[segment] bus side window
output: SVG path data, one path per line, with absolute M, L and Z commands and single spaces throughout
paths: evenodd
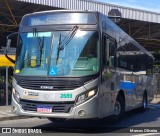
M 104 52 L 105 50 L 104 55 L 104 61 L 106 66 L 108 66 L 115 67 L 116 65 L 116 41 L 110 38 L 111 37 L 104 36 L 104 42 L 103 40 L 104 44 Z
M 109 38 L 109 66 L 114 67 L 116 66 L 116 42 L 114 40 L 110 40 Z

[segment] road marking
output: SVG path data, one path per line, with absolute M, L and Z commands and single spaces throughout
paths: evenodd
M 134 136 L 151 136 L 156 135 L 160 135 L 160 133 L 145 133 L 147 134 L 143 134 L 131 135 Z

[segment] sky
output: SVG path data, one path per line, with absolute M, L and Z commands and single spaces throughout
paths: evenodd
M 94 0 L 97 1 L 108 3 L 119 5 L 128 7 L 135 8 L 139 9 L 146 10 L 154 12 L 156 12 L 160 13 L 160 0 Z

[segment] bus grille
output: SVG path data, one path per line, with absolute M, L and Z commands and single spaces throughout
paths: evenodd
M 33 80 L 29 79 L 31 80 L 24 79 L 24 80 L 22 79 L 18 81 L 18 85 L 19 85 L 24 88 L 27 89 L 38 90 L 72 90 L 77 88 L 81 86 L 80 85 L 78 81 L 69 81 L 63 80 L 65 81 L 61 80 Z M 41 86 L 45 86 L 47 88 L 45 88 Z M 51 89 L 50 88 L 51 86 Z
M 56 102 L 58 103 L 50 102 L 41 102 L 35 101 L 37 102 L 25 100 L 20 100 L 20 102 L 21 106 L 24 111 L 32 111 L 37 112 L 37 107 L 40 106 L 51 106 L 52 108 L 52 112 L 55 113 L 69 113 L 71 109 L 74 105 L 74 102 L 68 102 L 62 103 L 58 102 L 60 103 Z

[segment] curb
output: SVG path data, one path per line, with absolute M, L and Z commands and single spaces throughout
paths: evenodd
M 19 119 L 32 118 L 30 116 L 26 116 L 20 115 L 22 116 L 15 116 L 17 115 L 13 116 L 0 117 L 0 121 L 13 120 Z
M 149 102 L 152 104 L 160 104 L 160 101 L 151 101 L 153 102 Z
M 160 97 L 154 97 L 154 99 L 149 103 L 160 104 Z

